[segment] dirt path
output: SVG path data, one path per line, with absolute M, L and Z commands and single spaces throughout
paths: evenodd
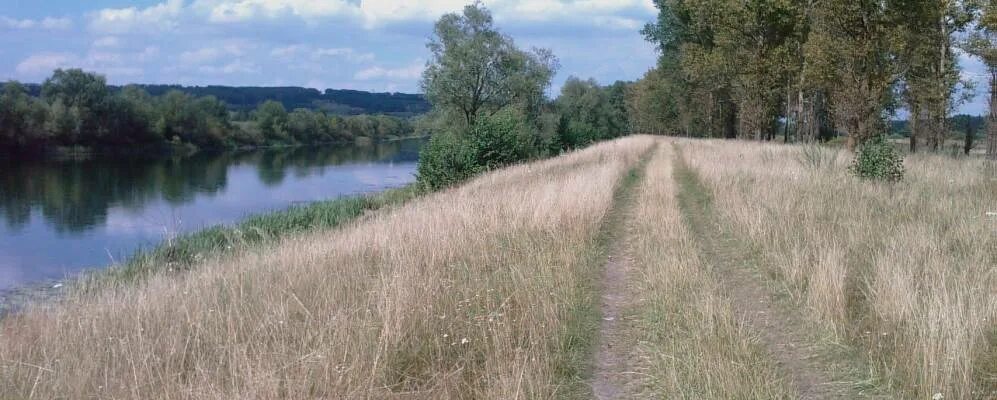
M 750 332 L 757 334 L 761 343 L 780 366 L 789 384 L 795 388 L 799 399 L 836 399 L 865 398 L 868 394 L 858 393 L 853 386 L 839 376 L 840 370 L 836 363 L 821 359 L 823 355 L 815 343 L 808 335 L 805 321 L 799 310 L 792 309 L 774 299 L 774 292 L 766 285 L 765 278 L 758 275 L 757 262 L 746 247 L 722 228 L 713 211 L 711 195 L 696 173 L 679 158 L 676 162 L 675 177 L 680 188 L 679 203 L 683 218 L 698 243 L 705 262 L 711 263 L 719 274 L 722 284 L 733 301 L 734 311 Z
M 600 336 L 596 358 L 595 372 L 592 386 L 594 395 L 598 399 L 618 399 L 627 398 L 625 376 L 628 366 L 624 334 L 623 310 L 628 303 L 627 288 L 627 282 L 631 263 L 622 246 L 618 246 L 611 251 L 602 278 L 602 296 L 601 303 L 602 319 L 599 331 Z
M 630 347 L 627 341 L 624 311 L 631 300 L 628 288 L 629 272 L 633 264 L 623 240 L 626 234 L 626 224 L 635 199 L 634 190 L 643 178 L 645 169 L 650 159 L 656 153 L 657 145 L 644 154 L 641 160 L 625 178 L 617 192 L 614 207 L 607 216 L 603 225 L 602 242 L 608 254 L 601 278 L 600 285 L 601 296 L 600 309 L 602 318 L 599 328 L 593 375 L 591 385 L 595 398 L 600 400 L 632 398 L 627 389 L 628 356 Z

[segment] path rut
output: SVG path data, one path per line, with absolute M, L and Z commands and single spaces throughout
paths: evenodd
M 634 189 L 643 178 L 646 166 L 657 149 L 657 144 L 647 151 L 625 179 L 617 193 L 616 201 L 603 226 L 603 241 L 609 253 L 601 275 L 600 288 L 601 294 L 600 309 L 602 318 L 600 325 L 591 387 L 595 398 L 600 400 L 623 399 L 631 398 L 632 394 L 628 392 L 627 381 L 629 349 L 624 311 L 629 306 L 631 297 L 628 288 L 629 273 L 632 267 L 632 259 L 627 253 L 627 247 L 624 241 L 627 221 L 635 199 Z
M 760 342 L 785 373 L 786 379 L 795 390 L 799 399 L 834 399 L 865 398 L 866 394 L 857 393 L 852 385 L 839 379 L 829 362 L 816 360 L 822 355 L 813 341 L 808 338 L 806 323 L 799 311 L 790 309 L 774 299 L 774 294 L 757 272 L 756 261 L 746 246 L 724 230 L 714 213 L 710 194 L 696 173 L 679 156 L 676 160 L 675 176 L 680 188 L 679 203 L 685 222 L 697 241 L 705 261 L 714 265 L 722 283 L 732 301 L 734 312 L 750 331 L 758 335 Z

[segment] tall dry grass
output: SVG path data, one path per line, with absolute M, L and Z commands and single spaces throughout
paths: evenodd
M 59 305 L 39 307 L 0 322 L 0 398 L 72 399 L 95 398 L 240 398 L 491 398 L 495 399 L 548 398 L 568 390 L 583 368 L 572 346 L 585 333 L 577 319 L 591 317 L 579 308 L 597 298 L 585 285 L 598 275 L 594 244 L 620 178 L 652 144 L 653 138 L 635 137 L 604 144 L 552 160 L 514 167 L 486 175 L 463 187 L 430 196 L 389 211 L 383 211 L 354 226 L 290 238 L 275 248 L 204 261 L 187 275 L 155 275 L 140 284 L 107 288 L 94 295 L 78 294 Z
M 678 187 L 673 176 L 674 152 L 671 145 L 663 144 L 648 166 L 643 184 L 638 188 L 636 205 L 629 221 L 630 229 L 626 236 L 629 252 L 633 258 L 632 295 L 635 302 L 630 318 L 634 321 L 632 334 L 637 345 L 634 354 L 640 385 L 637 392 L 648 398 L 691 399 L 766 399 L 793 398 L 795 394 L 782 378 L 781 373 L 755 337 L 756 333 L 748 331 L 733 314 L 731 302 L 720 286 L 716 271 L 701 258 L 698 244 L 683 221 L 678 204 Z
M 852 157 L 825 149 L 823 155 L 805 154 L 800 147 L 738 142 L 700 141 L 683 143 L 686 156 L 712 189 L 721 221 L 762 253 L 773 278 L 814 317 L 815 322 L 839 338 L 859 345 L 874 361 L 880 380 L 898 390 L 902 398 L 930 398 L 940 392 L 946 399 L 997 398 L 997 219 L 986 214 L 997 210 L 997 174 L 981 160 L 954 159 L 938 156 L 913 156 L 906 159 L 907 175 L 905 182 L 894 185 L 862 181 L 848 175 L 845 168 Z

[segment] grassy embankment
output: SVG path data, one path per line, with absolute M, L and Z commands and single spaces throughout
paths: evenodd
M 596 317 L 592 287 L 600 266 L 598 245 L 603 218 L 613 205 L 614 190 L 653 142 L 650 138 L 629 138 L 549 160 L 489 173 L 459 188 L 430 195 L 374 214 L 357 224 L 293 236 L 262 250 L 251 246 L 223 257 L 195 258 L 185 274 L 171 274 L 164 268 L 149 268 L 145 279 L 99 291 L 81 292 L 65 303 L 31 310 L 0 322 L 0 397 L 71 398 L 355 398 L 359 397 L 484 398 L 540 398 L 581 391 Z
M 585 397 L 599 315 L 598 285 L 608 240 L 624 240 L 631 262 L 626 341 L 613 344 L 629 361 L 630 393 L 650 398 L 793 398 L 801 389 L 754 324 L 745 324 L 741 302 L 774 300 L 805 319 L 807 332 L 790 340 L 820 348 L 848 348 L 872 380 L 836 382 L 901 398 L 992 398 L 997 384 L 997 236 L 987 211 L 997 210 L 997 186 L 983 162 L 924 156 L 909 157 L 907 180 L 895 185 L 859 181 L 845 172 L 849 158 L 833 150 L 739 142 L 681 141 L 682 157 L 662 138 L 644 174 L 633 173 L 656 139 L 637 137 L 608 143 L 558 158 L 493 172 L 464 185 L 377 212 L 354 224 L 294 235 L 268 246 L 243 246 L 222 257 L 189 257 L 189 273 L 173 274 L 161 267 L 144 269 L 144 279 L 98 291 L 76 293 L 68 303 L 33 310 L 0 322 L 0 398 L 516 398 Z M 702 228 L 687 214 L 691 203 L 710 211 L 711 226 L 750 250 L 750 257 L 737 258 L 782 298 L 735 299 L 721 252 L 704 251 Z M 621 193 L 631 185 L 636 188 L 626 210 L 618 210 Z M 606 225 L 622 212 L 624 223 Z
M 882 184 L 857 180 L 845 171 L 851 156 L 832 150 L 738 142 L 696 141 L 684 146 L 686 159 L 712 193 L 719 223 L 759 254 L 760 268 L 771 278 L 770 283 L 809 316 L 814 331 L 823 334 L 829 347 L 844 342 L 862 351 L 873 366 L 874 379 L 902 398 L 930 398 L 939 392 L 947 399 L 993 398 L 997 392 L 997 221 L 986 214 L 997 210 L 997 182 L 994 170 L 981 159 L 957 159 L 928 155 L 908 156 L 906 180 L 898 184 Z

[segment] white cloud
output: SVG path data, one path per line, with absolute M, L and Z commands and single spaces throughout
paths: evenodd
M 180 54 L 180 62 L 183 64 L 202 64 L 215 61 L 222 56 L 222 52 L 216 48 L 202 48 L 197 50 L 184 52 Z
M 165 2 L 142 9 L 134 7 L 111 9 L 103 9 L 91 14 L 89 26 L 91 30 L 98 32 L 123 34 L 139 31 L 157 31 L 172 30 L 179 24 L 178 19 L 185 8 L 183 0 L 168 0 Z
M 56 18 L 46 17 L 40 22 L 40 26 L 45 29 L 56 30 L 65 30 L 71 28 L 73 24 L 69 18 Z
M 322 49 L 317 49 L 311 53 L 312 59 L 321 59 L 326 57 L 343 58 L 352 62 L 358 62 L 373 61 L 375 57 L 373 53 L 360 53 L 351 48 L 326 48 Z
M 241 22 L 257 18 L 276 18 L 284 16 L 293 16 L 308 20 L 342 16 L 349 16 L 355 14 L 357 8 L 352 4 L 343 0 L 198 0 L 193 4 L 194 8 L 207 15 L 209 22 L 228 23 Z
M 298 44 L 284 47 L 274 48 L 271 52 L 271 56 L 279 58 L 286 58 L 290 57 L 295 56 L 303 52 L 308 51 L 309 47 L 310 46 Z
M 121 46 L 121 41 L 118 37 L 114 36 L 107 36 L 96 39 L 93 43 L 93 47 L 102 48 L 112 48 Z
M 22 20 L 15 19 L 4 16 L 0 16 L 0 27 L 4 27 L 10 29 L 35 29 L 58 30 L 65 30 L 71 28 L 73 24 L 71 19 L 63 17 L 64 18 L 59 18 L 47 17 L 41 20 L 24 19 Z
M 237 60 L 218 66 L 202 66 L 198 68 L 199 72 L 213 75 L 222 74 L 257 74 L 261 72 L 260 67 L 254 63 L 242 60 Z
M 381 0 L 363 0 L 360 4 L 360 10 L 366 24 L 370 28 L 388 22 L 412 20 L 433 20 L 443 14 L 460 10 L 467 4 L 467 0 L 433 0 L 411 1 Z
M 261 19 L 274 19 L 286 17 L 300 18 L 310 23 L 332 18 L 340 18 L 353 20 L 370 30 L 386 24 L 411 21 L 428 22 L 436 19 L 442 14 L 459 11 L 468 4 L 468 0 L 361 0 L 357 1 L 343 0 L 196 0 L 185 8 L 180 0 L 171 0 L 166 3 L 141 11 L 131 8 L 116 11 L 132 16 L 141 13 L 151 13 L 153 9 L 166 8 L 178 12 L 182 11 L 214 23 L 238 23 Z M 620 15 L 624 13 L 629 15 L 638 14 L 651 17 L 657 12 L 651 0 L 486 0 L 482 2 L 492 10 L 499 21 L 544 21 L 587 24 L 612 28 L 625 27 L 629 29 L 642 26 L 644 21 L 639 21 Z M 164 7 L 167 3 L 177 7 Z
M 59 68 L 66 68 L 78 62 L 74 55 L 67 53 L 42 53 L 31 55 L 16 66 L 16 72 L 22 75 L 33 77 L 44 76 Z
M 373 61 L 375 57 L 374 53 L 364 52 L 359 52 L 352 48 L 345 47 L 341 48 L 314 48 L 308 45 L 302 44 L 289 45 L 291 46 L 280 47 L 272 49 L 270 53 L 272 57 L 282 59 L 291 59 L 306 55 L 310 57 L 311 61 L 319 61 L 326 58 L 339 58 L 356 63 Z
M 386 68 L 379 66 L 374 66 L 361 70 L 354 75 L 354 78 L 361 81 L 383 79 L 398 80 L 412 80 L 420 78 L 425 69 L 425 65 L 423 61 L 419 60 L 410 66 L 398 68 Z
M 637 13 L 652 16 L 657 12 L 652 0 L 582 0 L 576 1 L 554 0 L 486 0 L 482 3 L 493 12 L 497 20 L 526 21 L 545 21 L 590 23 L 603 27 L 614 27 L 622 24 L 624 20 L 628 20 L 624 25 L 633 26 L 633 20 L 616 15 L 624 12 Z M 469 2 L 465 0 L 430 0 L 408 1 L 386 0 L 362 0 L 359 6 L 367 27 L 371 28 L 386 23 L 414 20 L 429 21 L 435 20 L 444 13 L 460 11 Z M 611 17 L 616 20 L 606 20 Z M 642 21 L 638 26 L 644 26 Z
M 145 64 L 158 54 L 158 48 L 151 46 L 137 52 L 123 52 L 111 51 L 101 48 L 94 48 L 82 56 L 77 54 L 61 52 L 40 53 L 29 56 L 18 64 L 14 69 L 21 78 L 38 79 L 49 76 L 55 69 L 64 68 L 80 68 L 106 75 L 110 81 L 120 83 L 128 83 L 122 79 L 131 79 L 145 74 Z
M 195 66 L 213 62 L 224 58 L 228 59 L 237 58 L 247 55 L 256 45 L 239 40 L 227 40 L 212 47 L 203 47 L 196 50 L 186 51 L 180 54 L 180 63 L 187 66 Z

